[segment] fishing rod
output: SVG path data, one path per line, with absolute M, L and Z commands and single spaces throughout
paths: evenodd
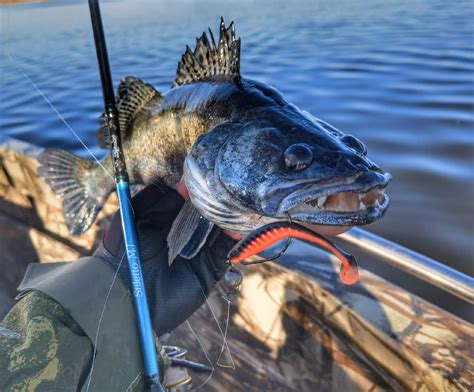
M 136 313 L 137 324 L 143 360 L 145 381 L 150 391 L 165 391 L 161 384 L 150 314 L 144 283 L 139 246 L 133 214 L 128 176 L 122 147 L 119 123 L 119 117 L 115 102 L 115 98 L 100 10 L 99 0 L 89 0 L 89 6 L 102 87 L 104 102 L 104 115 L 109 131 L 110 147 L 114 169 L 114 175 L 119 203 L 123 232 Z

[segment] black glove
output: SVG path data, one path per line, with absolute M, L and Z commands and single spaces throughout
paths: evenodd
M 167 235 L 176 216 L 184 203 L 182 196 L 174 190 L 170 189 L 163 190 L 155 186 L 149 186 L 133 198 L 132 202 L 135 214 L 140 245 L 144 278 L 154 329 L 158 336 L 171 331 L 188 318 L 198 308 L 203 304 L 210 290 L 223 276 L 227 270 L 226 257 L 228 252 L 236 242 L 223 233 L 218 228 L 214 228 L 204 246 L 194 258 L 188 260 L 178 256 L 169 267 L 168 262 Z M 127 259 L 124 255 L 124 246 L 120 216 L 117 211 L 101 244 L 93 255 L 104 260 L 116 270 L 123 258 L 119 272 L 121 278 L 130 287 Z

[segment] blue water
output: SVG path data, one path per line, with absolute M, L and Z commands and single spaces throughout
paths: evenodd
M 473 145 L 474 141 L 474 3 L 470 1 L 397 0 L 335 1 L 198 1 L 177 0 L 172 2 L 154 1 L 103 2 L 103 14 L 115 84 L 125 75 L 136 75 L 164 91 L 171 85 L 178 60 L 186 45 L 194 46 L 194 39 L 208 26 L 216 29 L 221 15 L 236 22 L 237 32 L 242 38 L 242 75 L 270 83 L 281 90 L 289 100 L 344 131 L 354 134 L 367 144 L 370 156 L 395 176 L 389 191 L 392 205 L 385 218 L 367 229 L 443 262 L 462 271 L 472 273 L 472 248 L 474 213 Z M 86 1 L 69 1 L 58 3 L 0 7 L 1 38 L 0 75 L 0 127 L 2 134 L 44 146 L 62 147 L 87 157 L 85 150 L 7 56 L 9 54 L 45 93 L 80 136 L 95 153 L 103 154 L 96 146 L 95 134 L 101 109 L 101 93 Z

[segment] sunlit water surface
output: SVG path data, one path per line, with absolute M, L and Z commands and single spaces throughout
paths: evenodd
M 366 143 L 371 158 L 393 174 L 394 178 L 389 190 L 392 205 L 385 218 L 367 229 L 465 272 L 472 273 L 473 209 L 473 96 L 474 92 L 473 3 L 469 1 L 313 1 L 179 1 L 170 2 L 154 1 L 103 2 L 103 13 L 115 85 L 125 75 L 136 75 L 165 92 L 170 86 L 181 54 L 207 26 L 217 29 L 220 16 L 236 22 L 237 32 L 242 38 L 242 75 L 275 85 L 292 102 L 346 132 L 354 134 Z M 101 109 L 101 94 L 87 5 L 83 0 L 57 3 L 19 6 L 1 8 L 0 107 L 0 127 L 2 134 L 43 146 L 64 148 L 87 157 L 86 151 L 8 58 L 8 53 L 45 93 L 80 136 L 95 153 L 104 154 L 96 147 L 95 134 Z

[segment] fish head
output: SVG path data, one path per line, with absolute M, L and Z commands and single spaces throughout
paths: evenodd
M 388 209 L 389 199 L 385 192 L 391 176 L 369 159 L 364 144 L 354 136 L 345 134 L 326 123 L 294 108 L 283 116 L 265 113 L 259 118 L 243 123 L 224 123 L 199 138 L 185 162 L 185 180 L 193 203 L 204 216 L 223 228 L 243 233 L 248 232 L 273 221 L 290 219 L 304 224 L 334 226 L 336 234 L 356 225 L 365 225 L 380 219 Z

